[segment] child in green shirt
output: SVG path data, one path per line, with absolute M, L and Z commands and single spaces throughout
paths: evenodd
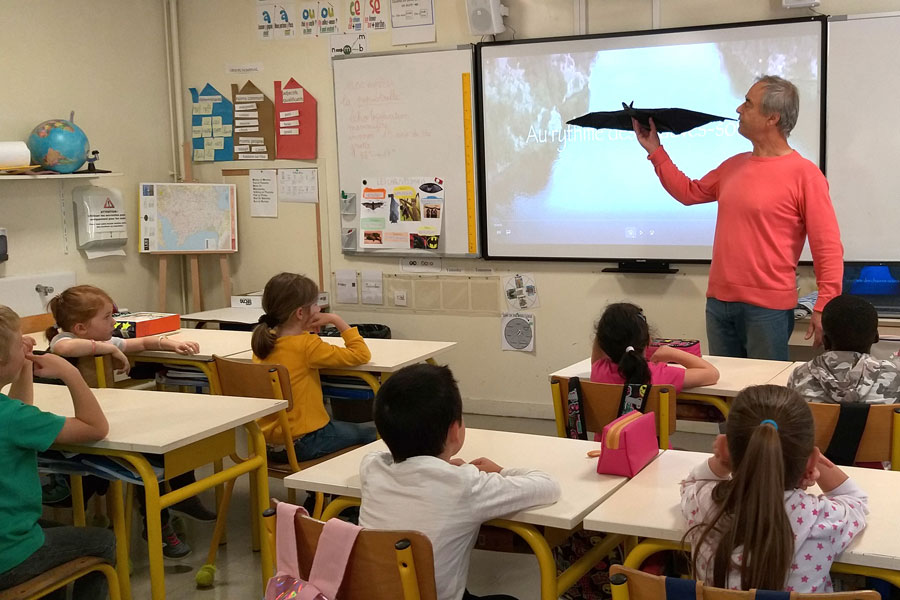
M 115 556 L 115 538 L 109 530 L 97 528 L 53 527 L 44 529 L 37 523 L 41 513 L 41 489 L 37 466 L 37 452 L 46 450 L 54 443 L 76 443 L 103 439 L 108 434 L 108 423 L 96 399 L 76 368 L 62 358 L 51 354 L 32 355 L 33 341 L 21 335 L 18 315 L 7 307 L 0 305 L 0 390 L 10 385 L 8 395 L 0 393 L 0 593 L 61 564 L 82 556 L 98 556 L 113 564 Z M 33 406 L 33 375 L 61 379 L 68 387 L 73 401 L 75 416 L 68 418 L 43 411 Z M 106 580 L 100 573 L 93 573 L 75 582 L 73 599 L 92 600 L 106 597 Z

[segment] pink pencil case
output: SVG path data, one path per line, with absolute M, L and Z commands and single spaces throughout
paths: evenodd
M 597 469 L 597 473 L 632 477 L 642 470 L 658 453 L 659 448 L 657 438 L 655 413 L 643 414 L 637 411 L 632 411 L 607 424 L 601 434 L 595 434 L 595 440 L 598 435 L 602 444 Z

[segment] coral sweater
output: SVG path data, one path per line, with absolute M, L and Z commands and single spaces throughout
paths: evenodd
M 707 297 L 729 302 L 742 302 L 770 309 L 793 309 L 797 302 L 795 270 L 808 235 L 819 292 L 815 310 L 820 312 L 830 300 L 841 293 L 843 270 L 843 249 L 836 217 L 830 200 L 827 181 L 817 166 L 796 152 L 777 157 L 758 157 L 746 152 L 730 158 L 699 180 L 691 180 L 676 167 L 664 149 L 660 147 L 648 157 L 666 191 L 682 204 L 689 205 L 715 201 L 719 203 Z

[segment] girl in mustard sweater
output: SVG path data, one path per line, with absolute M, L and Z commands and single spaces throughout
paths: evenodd
M 285 365 L 289 373 L 294 402 L 287 416 L 298 461 L 311 460 L 356 444 L 365 444 L 376 440 L 375 425 L 351 423 L 331 420 L 325 409 L 318 369 L 362 365 L 370 360 L 370 352 L 356 328 L 351 328 L 339 315 L 321 312 L 317 304 L 318 286 L 306 276 L 290 273 L 280 273 L 269 280 L 264 289 L 262 305 L 265 312 L 252 334 L 253 362 Z M 269 455 L 274 462 L 287 462 L 286 452 L 282 446 L 284 438 L 275 415 L 260 419 L 260 426 L 270 446 Z M 324 342 L 314 331 L 327 324 L 334 325 L 341 333 L 345 348 Z

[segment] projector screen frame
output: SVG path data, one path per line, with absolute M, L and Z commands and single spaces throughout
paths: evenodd
M 482 258 L 495 261 L 509 260 L 524 261 L 614 263 L 638 263 L 638 270 L 629 272 L 643 272 L 639 263 L 662 262 L 674 264 L 711 264 L 711 258 L 675 258 L 662 254 L 644 257 L 607 256 L 609 257 L 504 255 L 492 254 L 488 232 L 488 203 L 484 122 L 482 56 L 484 48 L 490 47 L 534 44 L 595 39 L 629 37 L 751 27 L 809 22 L 818 22 L 820 26 L 819 109 L 818 166 L 827 177 L 826 164 L 826 116 L 828 37 L 828 15 L 813 15 L 798 17 L 704 25 L 594 34 L 483 42 L 475 44 L 474 85 L 474 103 L 476 114 L 476 142 L 478 146 L 478 158 L 477 163 L 478 175 L 479 235 L 483 245 Z M 813 261 L 800 259 L 799 265 L 811 265 Z M 656 177 L 651 172 L 647 177 Z

